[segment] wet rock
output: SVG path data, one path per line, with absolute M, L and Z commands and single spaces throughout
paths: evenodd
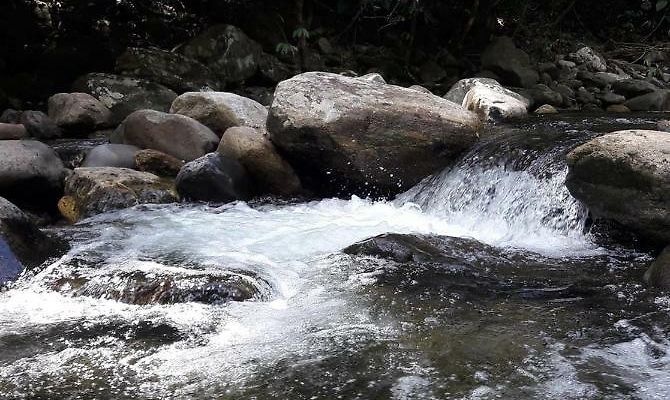
M 78 78 L 73 85 L 73 90 L 90 94 L 102 102 L 112 112 L 111 123 L 116 124 L 121 122 L 130 114 L 135 111 L 145 109 L 167 112 L 177 95 L 174 91 L 162 85 L 141 79 L 102 73 L 91 73 Z
M 68 245 L 64 241 L 52 237 L 41 232 L 20 209 L 6 199 L 0 197 L 0 286 L 16 279 L 23 271 L 24 267 L 30 269 L 38 267 L 48 259 L 62 255 L 68 249 Z
M 657 122 L 657 130 L 665 132 L 670 132 L 670 120 L 661 120 Z
M 625 79 L 623 80 L 619 80 L 613 83 L 612 84 L 612 91 L 616 93 L 624 96 L 627 98 L 631 98 L 635 97 L 656 91 L 658 88 L 651 83 L 646 81 L 635 79 Z
M 124 122 L 122 135 L 124 144 L 134 145 L 142 149 L 151 149 L 158 150 L 182 160 L 190 161 L 202 156 L 214 150 L 218 144 L 219 138 L 207 127 L 194 119 L 181 115 L 171 114 L 150 110 L 140 110 L 129 115 Z
M 175 304 L 191 302 L 218 305 L 233 301 L 266 300 L 271 288 L 269 284 L 258 277 L 223 271 L 204 271 L 173 267 L 157 267 L 147 270 L 127 270 L 115 271 L 113 276 L 97 276 L 92 278 L 76 270 L 67 272 L 65 276 L 59 277 L 50 285 L 52 289 L 77 297 L 82 296 L 111 300 L 137 305 Z
M 591 112 L 596 113 L 601 112 L 604 110 L 597 104 L 584 104 L 581 108 L 582 111 L 587 112 Z
M 54 150 L 41 142 L 30 140 L 5 140 L 0 142 L 0 195 L 21 206 L 41 206 L 52 207 L 62 191 L 62 181 L 66 172 L 62 162 Z
M 666 290 L 670 290 L 670 246 L 667 246 L 651 265 L 644 275 L 643 279 L 648 285 Z
M 607 112 L 618 113 L 628 113 L 632 111 L 629 108 L 622 104 L 613 104 L 608 106 L 606 110 Z
M 478 77 L 480 78 L 470 78 L 462 79 L 457 82 L 453 84 L 449 91 L 443 96 L 443 98 L 461 106 L 465 97 L 472 87 L 477 83 L 492 85 L 500 85 L 495 79 Z
M 631 130 L 611 133 L 592 140 L 568 153 L 569 174 L 565 182 L 572 195 L 587 205 L 594 217 L 614 221 L 642 235 L 652 241 L 670 242 L 670 198 L 666 195 L 670 189 L 670 134 L 665 132 L 642 130 Z
M 547 104 L 541 106 L 534 111 L 535 114 L 558 114 L 558 111 L 554 106 Z
M 176 186 L 179 193 L 185 200 L 216 202 L 229 202 L 237 200 L 245 200 L 250 198 L 249 179 L 243 166 L 237 161 L 223 156 L 218 153 L 211 153 L 184 165 L 177 176 L 176 181 Z
M 184 55 L 201 62 L 214 71 L 220 81 L 230 83 L 239 83 L 253 76 L 257 71 L 261 61 L 262 49 L 260 45 L 249 38 L 246 34 L 236 27 L 231 25 L 217 25 L 211 27 L 185 45 L 181 50 Z
M 483 69 L 491 70 L 502 78 L 503 82 L 513 86 L 530 87 L 538 82 L 539 78 L 538 72 L 533 69 L 530 64 L 530 59 L 527 53 L 516 47 L 512 38 L 503 36 L 498 38 L 484 50 L 481 57 Z
M 427 175 L 446 166 L 460 153 L 474 144 L 480 124 L 476 115 L 439 97 L 392 85 L 381 85 L 354 78 L 326 73 L 313 72 L 299 75 L 278 85 L 268 119 L 270 139 L 296 170 L 303 184 L 321 194 L 392 195 L 411 187 Z
M 217 151 L 224 156 L 237 161 L 245 168 L 251 180 L 254 194 L 271 194 L 283 196 L 290 196 L 298 194 L 302 191 L 300 180 L 293 169 L 277 152 L 276 148 L 264 134 L 256 129 L 245 127 L 234 127 L 227 130 L 222 138 Z
M 423 238 L 418 236 L 397 234 L 384 234 L 353 244 L 342 251 L 347 254 L 371 256 L 388 259 L 401 263 L 418 262 L 438 262 L 444 260 L 442 252 L 440 249 Z
M 135 155 L 140 149 L 136 146 L 120 144 L 104 144 L 94 147 L 89 151 L 81 165 L 83 167 L 114 167 L 135 169 Z
M 116 71 L 122 75 L 148 79 L 171 89 L 179 93 L 206 89 L 217 90 L 219 86 L 212 71 L 206 66 L 195 60 L 178 53 L 163 50 L 155 48 L 134 48 L 130 47 L 116 61 Z
M 140 204 L 152 204 L 169 203 L 178 201 L 178 197 L 172 183 L 150 173 L 137 171 L 125 168 L 105 167 L 93 167 L 89 168 L 77 168 L 65 181 L 65 189 L 63 198 L 58 202 L 58 207 L 64 217 L 73 223 L 85 218 L 101 213 L 130 207 Z
M 657 90 L 653 92 L 630 99 L 624 103 L 631 111 L 670 111 L 670 90 Z
M 40 111 L 23 111 L 20 116 L 20 123 L 24 125 L 29 135 L 38 139 L 53 139 L 62 136 L 62 131 L 52 119 L 44 113 Z
M 268 113 L 267 108 L 254 100 L 231 93 L 223 92 L 190 92 L 177 97 L 173 103 L 169 112 L 187 116 L 196 120 L 208 127 L 220 137 L 228 128 L 236 126 L 244 126 L 253 128 L 264 132 Z
M 504 88 L 501 85 L 476 82 L 472 87 L 463 100 L 463 107 L 470 111 L 475 112 L 483 121 L 494 122 L 519 118 L 526 116 L 530 102 L 524 97 Z
M 589 47 L 583 47 L 575 53 L 571 53 L 569 56 L 570 61 L 573 61 L 577 64 L 586 66 L 590 71 L 597 72 L 603 72 L 607 71 L 607 65 L 605 59 L 591 48 Z
M 60 93 L 52 96 L 48 99 L 49 116 L 57 126 L 69 132 L 77 134 L 86 134 L 98 128 L 110 125 L 111 112 L 103 103 L 87 93 Z
M 172 177 L 176 177 L 179 172 L 185 163 L 177 158 L 153 149 L 139 150 L 135 155 L 135 163 L 138 170 L 152 173 L 159 176 Z
M 0 123 L 0 140 L 14 140 L 23 139 L 28 137 L 28 133 L 24 125 L 20 124 L 6 123 Z

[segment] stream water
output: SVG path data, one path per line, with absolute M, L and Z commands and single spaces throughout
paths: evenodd
M 651 259 L 649 255 L 622 248 L 607 248 L 588 235 L 586 211 L 564 188 L 566 151 L 599 133 L 626 127 L 651 128 L 654 117 L 619 119 L 571 115 L 554 118 L 535 118 L 497 128 L 450 170 L 434 175 L 393 201 L 379 202 L 356 198 L 296 203 L 262 202 L 248 204 L 143 206 L 91 218 L 71 227 L 51 229 L 72 242 L 72 250 L 61 259 L 21 278 L 14 286 L 0 293 L 0 399 L 522 399 L 667 399 L 670 392 L 670 297 L 644 288 L 640 278 Z M 343 249 L 357 242 L 386 233 L 410 234 L 434 244 L 445 254 L 427 261 L 395 260 Z M 165 285 L 173 288 L 161 298 L 151 295 Z M 246 301 L 227 301 L 220 288 L 234 298 Z

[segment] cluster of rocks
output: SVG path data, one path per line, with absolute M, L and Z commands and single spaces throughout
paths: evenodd
M 670 75 L 664 80 L 654 78 L 644 66 L 616 61 L 608 60 L 589 47 L 583 47 L 573 53 L 562 55 L 557 55 L 555 60 L 548 62 L 532 63 L 527 53 L 517 47 L 510 37 L 499 37 L 485 49 L 482 55 L 482 70 L 477 77 L 494 79 L 529 100 L 528 109 L 540 113 L 554 113 L 561 108 L 574 110 L 619 112 L 642 111 L 670 111 L 669 85 Z

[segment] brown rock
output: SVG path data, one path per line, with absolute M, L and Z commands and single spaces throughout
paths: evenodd
M 172 177 L 176 177 L 180 170 L 185 165 L 184 161 L 177 159 L 177 158 L 159 151 L 151 149 L 145 149 L 136 153 L 135 158 L 136 168 L 141 171 L 152 173 L 159 176 Z

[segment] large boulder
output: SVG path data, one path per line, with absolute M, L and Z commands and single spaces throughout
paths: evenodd
M 49 236 L 40 231 L 19 208 L 4 198 L 0 197 L 0 286 L 16 279 L 25 268 L 33 268 L 39 266 L 49 258 L 58 256 L 67 250 L 67 244 L 61 240 Z
M 119 123 L 132 112 L 143 109 L 148 109 L 165 112 L 169 111 L 170 106 L 178 94 L 162 85 L 147 80 L 104 73 L 91 73 L 78 78 L 73 85 L 73 90 L 90 94 L 102 102 L 112 112 L 111 122 L 115 124 Z
M 566 184 L 572 195 L 584 203 L 596 219 L 613 220 L 627 228 L 636 231 L 653 242 L 660 242 L 664 244 L 670 242 L 670 162 L 670 134 L 666 132 L 643 130 L 629 130 L 610 133 L 592 140 L 578 147 L 568 154 L 569 173 L 567 177 Z
M 283 196 L 297 195 L 302 190 L 300 180 L 293 169 L 277 152 L 275 147 L 263 133 L 255 129 L 246 127 L 234 127 L 227 130 L 223 136 L 217 151 L 224 156 L 238 161 L 246 170 L 252 182 L 252 189 L 255 194 L 273 194 Z
M 154 149 L 169 154 L 182 160 L 189 161 L 193 160 L 215 150 L 219 142 L 219 138 L 209 128 L 195 120 L 186 116 L 150 110 L 140 110 L 129 115 L 123 123 L 122 132 L 123 143 L 134 145 L 143 149 Z
M 206 89 L 217 90 L 219 85 L 210 69 L 196 60 L 186 57 L 179 53 L 167 51 L 155 48 L 131 48 L 127 49 L 116 61 L 116 71 L 122 75 L 144 78 L 163 85 L 179 93 Z
M 24 125 L 29 135 L 38 139 L 53 139 L 62 136 L 62 131 L 55 122 L 44 113 L 40 111 L 25 111 L 21 113 L 20 119 L 20 123 Z
M 230 83 L 239 83 L 255 75 L 261 63 L 262 47 L 238 28 L 231 25 L 217 25 L 211 27 L 185 45 L 181 50 L 185 56 L 200 61 L 216 73 L 219 81 Z
M 131 207 L 140 204 L 155 204 L 177 202 L 178 198 L 172 182 L 146 172 L 137 171 L 125 168 L 105 167 L 92 167 L 88 168 L 78 168 L 65 180 L 65 194 L 58 204 L 59 209 L 65 218 L 74 223 L 84 218 L 109 211 Z
M 539 75 L 537 71 L 531 67 L 529 55 L 522 50 L 516 47 L 511 37 L 499 37 L 484 50 L 481 57 L 482 67 L 483 69 L 492 71 L 503 79 L 504 83 L 515 86 L 530 87 L 539 81 Z
M 481 124 L 476 115 L 453 103 L 433 95 L 392 85 L 383 85 L 355 78 L 320 72 L 308 72 L 282 82 L 277 87 L 267 123 L 270 139 L 296 170 L 305 185 L 323 195 L 339 195 L 355 193 L 363 195 L 390 195 L 401 192 L 416 184 L 424 177 L 448 165 L 457 156 L 476 142 Z
M 466 109 L 477 114 L 482 120 L 492 122 L 520 118 L 526 116 L 531 103 L 524 97 L 501 86 L 494 81 L 496 84 L 477 82 L 473 85 L 464 98 L 462 106 Z
M 28 133 L 24 125 L 20 124 L 6 123 L 0 123 L 0 140 L 13 140 L 24 139 L 28 137 Z
M 211 153 L 186 164 L 179 173 L 175 181 L 178 192 L 186 200 L 217 202 L 228 202 L 238 200 L 247 200 L 250 196 L 249 181 L 244 167 L 237 161 L 216 153 Z
M 101 102 L 89 94 L 85 93 L 59 93 L 52 96 L 48 99 L 48 111 L 49 117 L 56 125 L 65 130 L 74 133 L 90 133 L 99 128 L 104 127 L 110 124 L 111 114 L 109 109 Z
M 663 90 L 659 90 L 635 97 L 625 102 L 624 105 L 633 111 L 670 111 L 670 90 L 665 89 Z
M 670 290 L 670 246 L 667 246 L 651 265 L 644 275 L 644 280 L 648 285 L 666 290 Z
M 265 132 L 265 127 L 268 114 L 267 108 L 253 100 L 236 94 L 224 92 L 190 92 L 181 95 L 175 99 L 169 112 L 190 117 L 204 124 L 221 137 L 228 128 L 236 126 L 246 126 Z
M 66 170 L 56 152 L 48 146 L 38 141 L 28 140 L 5 140 L 0 142 L 0 195 L 21 206 L 35 206 L 48 205 L 55 202 L 62 192 L 62 183 Z
M 104 144 L 92 148 L 87 154 L 81 166 L 84 167 L 117 167 L 135 169 L 135 155 L 140 149 L 136 146 L 120 144 Z

